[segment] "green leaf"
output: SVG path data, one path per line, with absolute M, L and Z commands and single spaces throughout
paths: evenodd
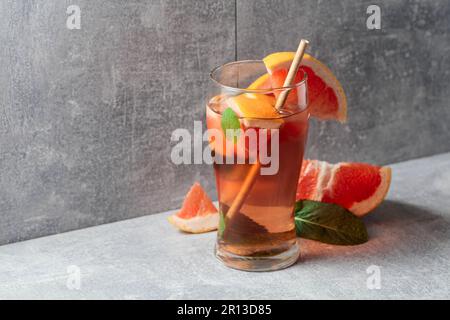
M 368 235 L 363 221 L 344 208 L 338 205 L 307 200 L 301 200 L 296 203 L 295 212 L 295 221 L 297 236 L 330 244 L 347 245 L 354 245 L 363 243 L 368 240 Z
M 240 128 L 241 128 L 239 119 L 234 111 L 229 107 L 223 111 L 221 121 L 221 125 L 222 129 L 224 132 L 227 139 L 234 139 L 235 144 L 237 140 L 237 136 L 238 138 L 240 133 Z
M 218 236 L 221 237 L 223 236 L 223 233 L 225 229 L 225 219 L 224 215 L 220 210 L 219 215 L 219 221 L 218 232 Z

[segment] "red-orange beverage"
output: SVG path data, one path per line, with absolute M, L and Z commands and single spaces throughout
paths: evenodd
M 231 88 L 228 86 L 208 102 L 207 109 L 207 128 L 222 132 L 221 140 L 215 136 L 209 139 L 214 158 L 214 166 L 221 218 L 216 247 L 216 256 L 230 267 L 253 271 L 273 270 L 289 266 L 297 260 L 299 254 L 294 221 L 294 210 L 296 190 L 307 137 L 309 112 L 306 106 L 306 80 L 290 89 L 298 96 L 296 103 L 290 103 L 284 110 L 271 114 L 277 93 L 272 89 L 266 92 L 249 92 L 244 89 Z M 241 132 L 236 140 L 228 138 L 224 130 L 230 121 L 224 121 L 224 113 L 227 108 L 232 109 L 238 119 Z M 266 154 L 260 143 L 267 137 L 267 153 L 273 156 L 271 163 L 262 160 Z M 256 132 L 257 144 L 251 144 L 246 133 L 253 130 Z M 226 163 L 226 156 L 234 157 L 234 163 Z M 239 75 L 241 79 L 245 73 L 240 65 Z M 236 163 L 238 155 L 245 163 Z M 225 74 L 229 77 L 233 72 L 228 70 Z

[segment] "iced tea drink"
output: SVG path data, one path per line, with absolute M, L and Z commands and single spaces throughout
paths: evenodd
M 216 244 L 216 256 L 228 266 L 239 269 L 254 271 L 274 270 L 289 266 L 297 260 L 299 254 L 294 221 L 294 210 L 296 190 L 307 137 L 309 114 L 306 101 L 306 78 L 288 88 L 247 89 L 253 81 L 266 72 L 261 61 L 244 61 L 231 63 L 215 69 L 211 74 L 214 88 L 206 106 L 207 128 L 213 132 L 208 136 L 213 158 L 221 219 Z M 276 97 L 284 90 L 289 90 L 289 95 L 285 107 L 279 111 L 274 108 Z M 235 134 L 229 135 L 229 126 Z

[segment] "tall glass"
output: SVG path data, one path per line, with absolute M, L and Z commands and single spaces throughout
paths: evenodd
M 271 88 L 270 78 L 266 74 L 266 69 L 262 60 L 232 62 L 216 68 L 211 73 L 211 88 L 207 99 L 206 112 L 209 144 L 212 152 L 221 218 L 215 250 L 216 257 L 229 267 L 250 271 L 264 271 L 284 268 L 296 262 L 300 252 L 296 236 L 294 217 L 295 196 L 307 137 L 309 113 L 307 106 L 307 95 L 306 74 L 296 83 L 289 87 L 279 88 Z M 260 104 L 266 101 L 275 101 L 283 91 L 288 91 L 286 101 L 282 109 L 273 116 L 268 116 L 267 112 L 258 117 Z M 250 105 L 241 115 L 239 107 L 242 101 Z M 251 113 L 252 117 L 244 116 Z M 232 109 L 231 115 L 228 109 Z

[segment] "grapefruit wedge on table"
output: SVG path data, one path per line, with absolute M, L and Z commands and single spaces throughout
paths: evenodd
M 183 231 L 191 233 L 201 233 L 216 230 L 219 222 L 219 215 L 218 211 L 206 193 L 197 181 L 191 188 L 185 198 L 181 209 L 175 214 L 168 218 L 171 223 L 178 228 Z
M 343 88 L 330 69 L 321 62 L 308 54 L 304 54 L 300 68 L 295 79 L 295 84 L 303 79 L 303 72 L 307 73 L 308 97 L 308 103 L 311 115 L 322 120 L 337 120 L 341 122 L 345 122 L 347 117 L 347 100 Z M 265 65 L 268 72 L 257 79 L 249 86 L 249 89 L 265 89 L 282 87 L 290 66 L 295 55 L 295 52 L 278 52 L 269 55 L 263 59 Z M 292 90 L 288 95 L 287 104 L 289 103 L 289 99 L 295 99 L 296 90 Z
M 322 161 L 305 159 L 303 162 L 297 190 L 296 199 L 299 200 L 305 199 L 337 204 L 342 206 L 358 216 L 363 216 L 379 205 L 384 199 L 390 187 L 391 175 L 391 168 L 385 166 L 381 167 L 365 163 L 343 163 L 332 164 Z

